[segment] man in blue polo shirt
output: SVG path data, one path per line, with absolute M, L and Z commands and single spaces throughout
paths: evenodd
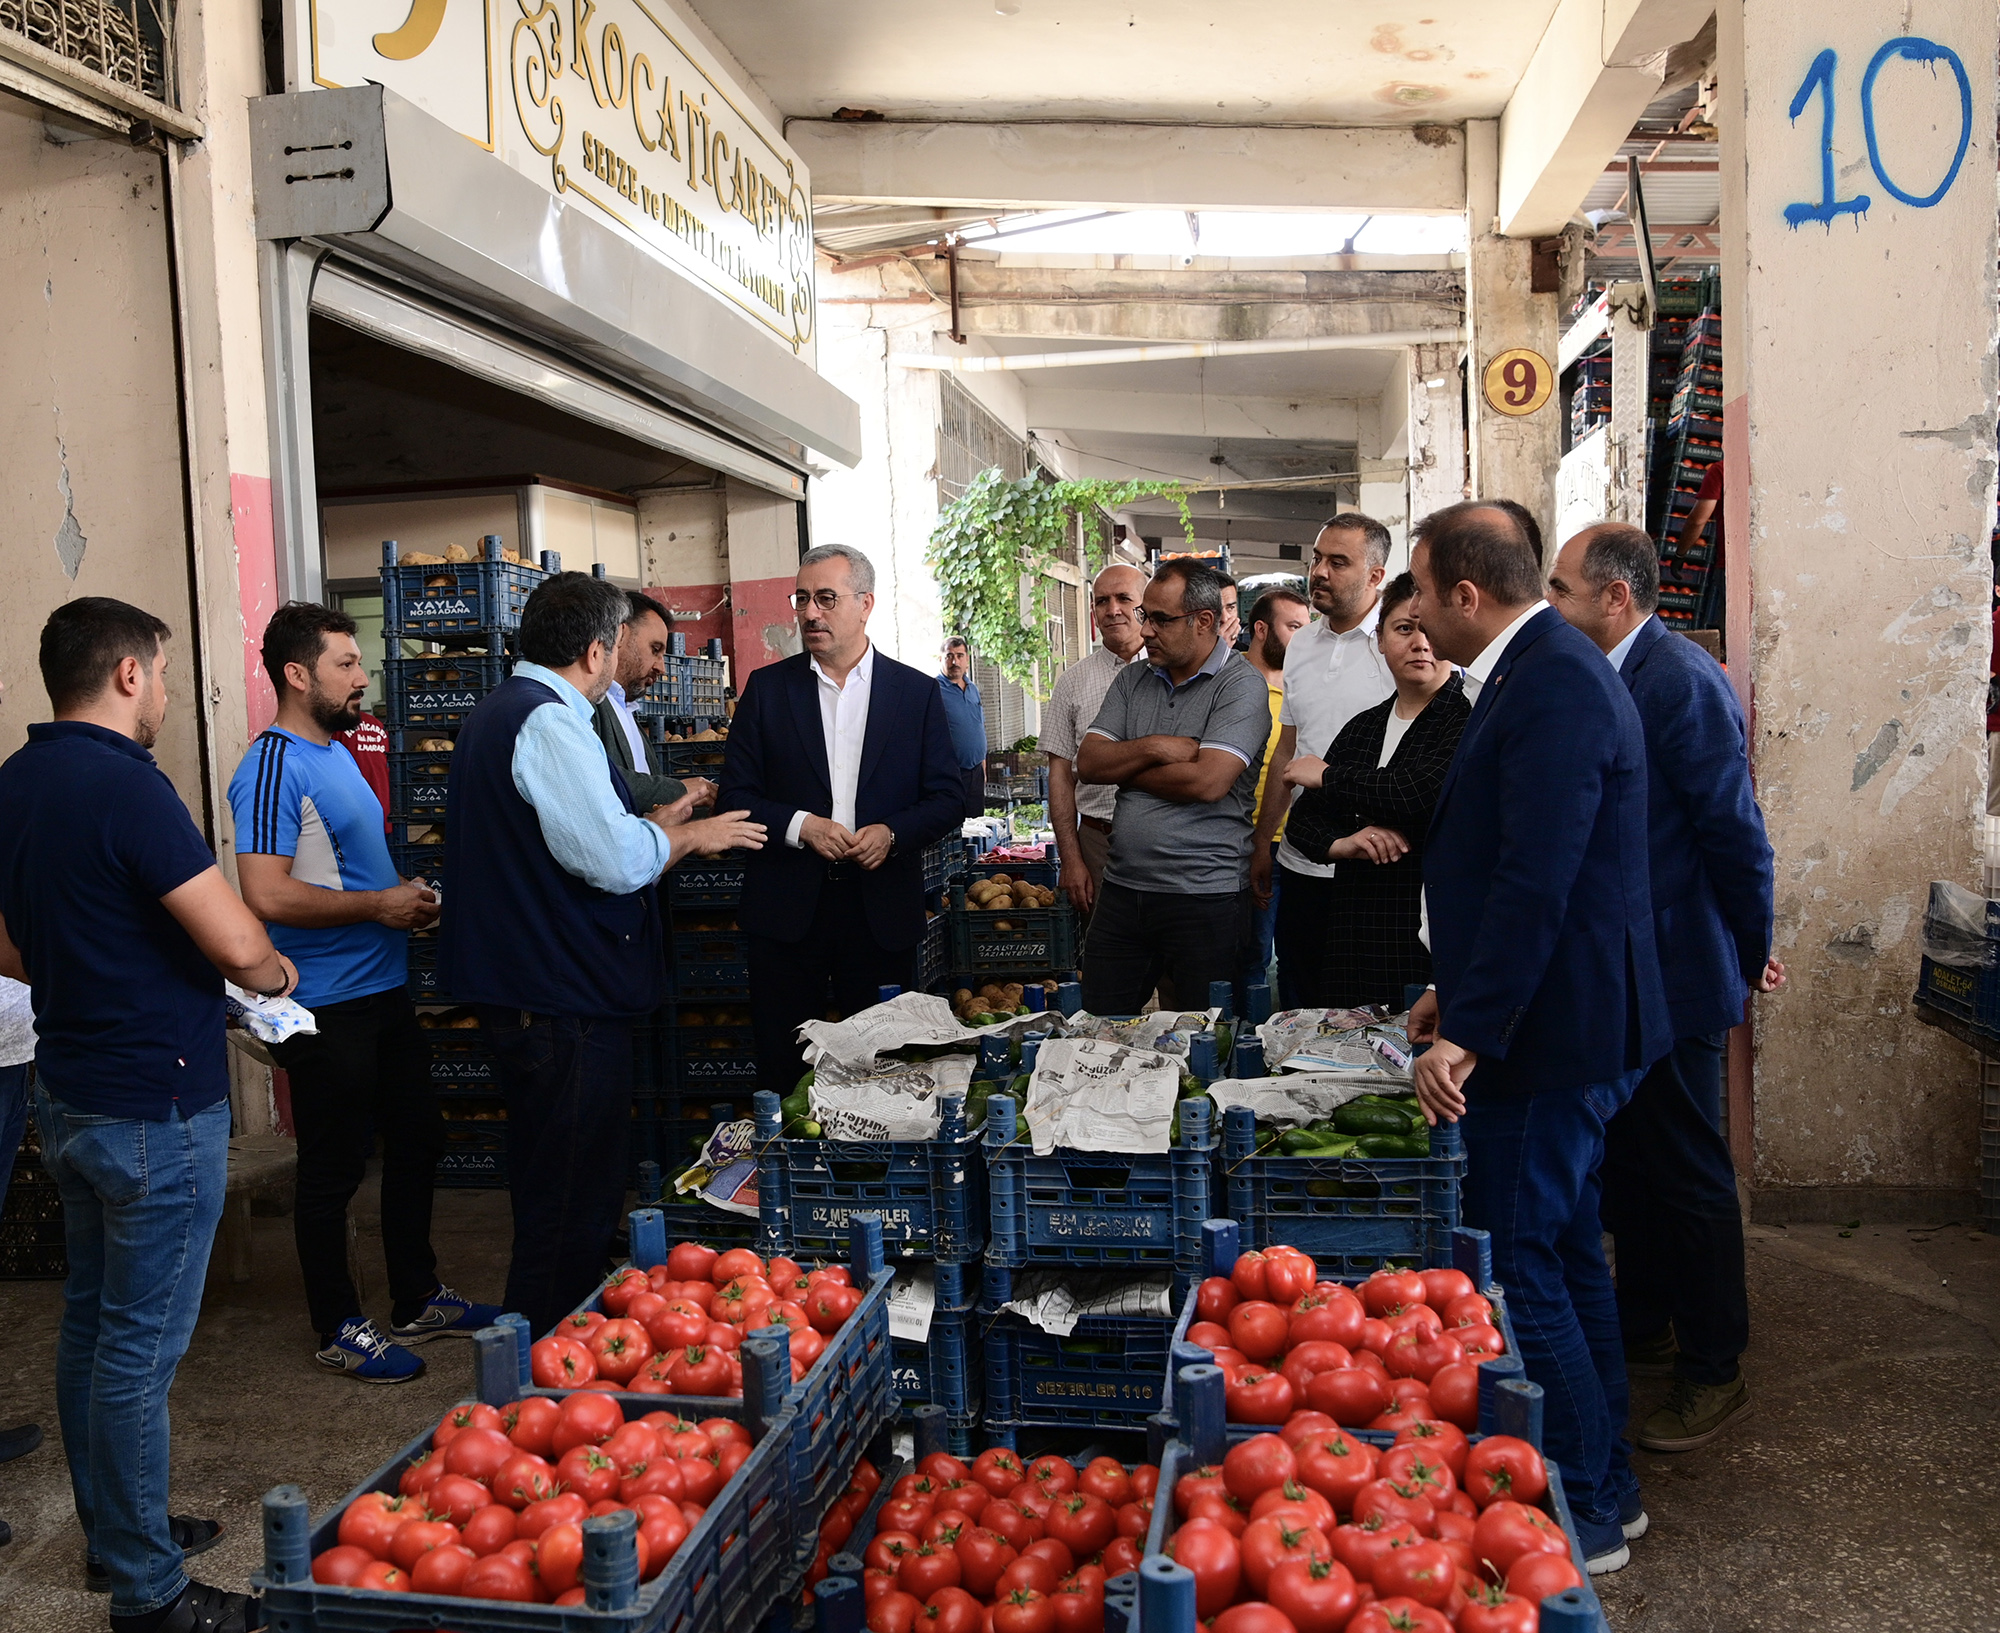
M 434 1175 L 444 1139 L 430 1077 L 430 1047 L 407 990 L 407 932 L 437 921 L 438 896 L 398 877 L 383 836 L 382 806 L 338 733 L 354 729 L 368 683 L 353 619 L 321 605 L 293 602 L 271 616 L 261 653 L 279 700 L 276 721 L 251 746 L 229 786 L 244 900 L 271 928 L 272 939 L 299 966 L 299 1001 L 314 1012 L 318 1030 L 273 1045 L 273 1056 L 289 1075 L 298 1150 L 295 1238 L 321 1365 L 359 1381 L 391 1385 L 421 1375 L 425 1365 L 403 1345 L 475 1333 L 500 1313 L 439 1284 L 430 1237 Z M 380 1215 L 392 1310 L 387 1338 L 364 1314 L 347 1266 L 347 1210 L 379 1131 L 384 1141 Z
M 962 636 L 954 635 L 947 639 L 943 655 L 944 671 L 938 678 L 954 752 L 965 788 L 965 815 L 969 818 L 983 817 L 985 810 L 985 784 L 986 728 L 980 691 L 970 677 L 971 662 L 968 644 Z
M 298 976 L 230 887 L 174 789 L 148 752 L 166 716 L 167 625 L 138 607 L 89 596 L 60 606 L 41 631 L 40 666 L 56 719 L 29 727 L 29 742 L 0 767 L 0 974 L 31 984 L 37 1028 L 35 1107 L 44 1163 L 61 1189 L 69 1269 L 57 1359 L 57 1404 L 91 1585 L 109 1587 L 113 1633 L 242 1633 L 252 1602 L 188 1579 L 182 1560 L 220 1537 L 218 1522 L 168 1515 L 169 1389 L 199 1313 L 204 1276 L 225 1193 L 230 1115 L 222 981 L 271 996 L 291 993 Z

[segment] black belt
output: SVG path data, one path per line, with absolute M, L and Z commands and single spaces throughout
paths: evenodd
M 1112 833 L 1114 827 L 1110 821 L 1089 816 L 1079 816 L 1078 820 L 1081 825 L 1108 835 Z

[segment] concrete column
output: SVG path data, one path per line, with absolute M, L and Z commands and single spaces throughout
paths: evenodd
M 1733 1099 L 1734 1133 L 1751 1141 L 1758 1211 L 1771 1217 L 1952 1217 L 1976 1185 L 1977 1078 L 1971 1053 L 1909 1015 L 1929 880 L 1979 885 L 1995 467 L 1995 8 L 1990 0 L 1918 0 L 1899 9 L 1855 0 L 1731 0 L 1718 10 L 1724 242 L 1728 649 L 1733 680 L 1750 695 L 1756 778 L 1778 860 L 1777 946 L 1792 975 L 1786 992 L 1756 1001 L 1754 1096 Z M 1898 36 L 1936 43 L 1884 50 Z
M 1412 524 L 1438 509 L 1463 499 L 1467 492 L 1467 455 L 1461 363 L 1462 346 L 1430 345 L 1411 348 L 1409 356 L 1409 418 L 1408 451 L 1411 462 L 1409 516 Z
M 749 672 L 802 650 L 789 597 L 794 590 L 799 559 L 798 516 L 796 502 L 734 479 L 727 479 L 727 545 L 732 619 L 732 680 L 739 692 Z
M 1530 415 L 1510 416 L 1496 412 L 1486 403 L 1481 380 L 1488 361 L 1516 347 L 1533 350 L 1553 372 L 1560 335 L 1557 293 L 1532 294 L 1533 242 L 1502 237 L 1496 232 L 1499 179 L 1497 121 L 1472 121 L 1466 125 L 1466 164 L 1469 253 L 1468 298 L 1471 356 L 1467 387 L 1473 426 L 1471 474 L 1474 497 L 1513 499 L 1528 507 L 1551 534 L 1555 523 L 1555 478 L 1561 455 L 1560 395 L 1551 388 L 1543 405 Z

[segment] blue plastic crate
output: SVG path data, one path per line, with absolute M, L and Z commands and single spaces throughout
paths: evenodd
M 414 1000 L 420 1003 L 437 1003 L 449 1001 L 443 990 L 437 967 L 438 943 L 435 934 L 415 935 L 409 936 L 407 953 L 408 987 Z
M 1176 1324 L 1172 1316 L 1086 1317 L 1066 1337 L 1045 1332 L 1018 1315 L 1000 1309 L 1012 1296 L 1012 1271 L 989 1263 L 985 1268 L 980 1308 L 987 1434 L 991 1443 L 1014 1446 L 1021 1431 L 1041 1427 L 1144 1431 L 1148 1419 L 1162 1410 L 1166 1369 Z
M 445 875 L 445 851 L 441 837 L 436 843 L 420 842 L 403 836 L 426 826 L 422 823 L 412 824 L 393 822 L 388 843 L 392 861 L 400 877 L 408 878 L 424 878 L 434 882 L 443 882 Z M 431 826 L 429 831 L 442 835 L 442 824 Z
M 433 1084 L 466 1084 L 497 1085 L 497 1074 L 484 1030 L 473 1028 L 436 1028 L 426 1030 L 431 1056 L 429 1076 Z
M 504 1188 L 508 1182 L 508 1133 L 505 1121 L 475 1121 L 446 1119 L 443 1124 L 445 1147 L 435 1170 L 434 1185 L 443 1188 Z
M 976 1360 L 983 1323 L 977 1311 L 976 1270 L 953 1264 L 931 1265 L 934 1280 L 934 1309 L 925 1341 L 892 1340 L 892 1371 L 894 1388 L 904 1417 L 921 1404 L 943 1409 L 947 1448 L 954 1456 L 970 1457 L 982 1422 L 980 1369 Z
M 559 570 L 559 557 L 545 551 L 542 565 L 522 565 L 500 560 L 501 539 L 488 535 L 481 559 L 474 562 L 397 566 L 393 544 L 385 544 L 386 561 L 382 571 L 384 633 L 386 637 L 437 641 L 469 638 L 482 632 L 517 631 L 526 601 L 552 571 Z
M 1067 970 L 1078 966 L 1077 921 L 1069 901 L 1060 898 L 1053 908 L 978 910 L 965 906 L 962 891 L 955 891 L 953 904 L 946 916 L 950 928 L 952 965 L 957 970 L 986 974 L 1028 967 Z
M 1069 1265 L 1093 1268 L 1163 1268 L 1191 1276 L 1201 1260 L 1201 1225 L 1209 1217 L 1214 1141 L 1208 1101 L 1190 1100 L 1181 1104 L 1181 1145 L 1159 1154 L 1094 1153 L 1061 1149 L 1037 1157 L 1025 1137 L 1010 1139 L 1016 1103 L 998 1094 L 989 1101 L 986 1147 L 991 1203 L 990 1263 L 1011 1268 Z
M 696 1094 L 710 1088 L 747 1095 L 755 1089 L 758 1062 L 754 1030 L 747 1001 L 691 999 L 675 1003 L 675 1023 L 670 1040 L 673 1085 L 683 1093 Z
M 1394 1259 L 1435 1266 L 1450 1263 L 1451 1233 L 1460 1223 L 1460 1199 L 1467 1159 L 1458 1124 L 1442 1123 L 1431 1131 L 1432 1156 L 1423 1159 L 1329 1158 L 1255 1154 L 1257 1127 L 1248 1107 L 1234 1107 L 1225 1114 L 1218 1174 L 1218 1210 L 1239 1223 L 1244 1251 L 1279 1244 L 1293 1245 L 1314 1258 L 1333 1279 L 1358 1279 Z
M 699 776 L 719 783 L 727 747 L 726 740 L 690 741 L 669 741 L 663 745 L 663 769 L 666 774 L 680 778 Z
M 675 912 L 670 929 L 674 988 L 677 995 L 747 996 L 749 936 L 738 928 L 733 909 L 717 908 L 709 911 L 685 910 Z
M 962 1265 L 977 1261 L 987 1238 L 987 1171 L 978 1130 L 964 1130 L 962 1101 L 946 1100 L 939 1139 L 863 1142 L 781 1138 L 779 1096 L 762 1090 L 753 1099 L 763 1251 L 804 1260 L 839 1252 L 852 1216 L 866 1211 L 881 1215 L 888 1251 Z
M 446 813 L 450 768 L 450 754 L 392 750 L 389 755 L 390 789 L 390 813 L 397 818 L 430 818 L 442 820 Z
M 927 907 L 936 908 L 952 885 L 962 877 L 968 858 L 967 841 L 959 834 L 953 833 L 923 848 L 922 855 L 923 891 Z
M 953 972 L 948 919 L 940 913 L 927 922 L 919 948 L 919 990 L 933 993 Z
M 635 1582 L 635 1556 L 598 1522 L 586 1529 L 586 1573 L 594 1573 L 596 1552 L 615 1562 L 622 1547 L 626 1587 L 605 1592 L 604 1609 L 554 1606 L 325 1586 L 310 1579 L 310 1559 L 336 1543 L 339 1514 L 367 1492 L 396 1490 L 403 1471 L 429 1449 L 432 1432 L 428 1427 L 313 1523 L 297 1486 L 280 1486 L 264 1499 L 265 1560 L 252 1579 L 270 1633 L 402 1633 L 408 1629 L 450 1627 L 489 1633 L 740 1633 L 757 1625 L 803 1577 L 796 1544 L 800 1395 L 796 1390 L 772 1418 L 743 1400 L 703 1403 L 747 1426 L 758 1442 L 659 1575 L 648 1583 Z M 482 1338 L 482 1398 L 497 1406 L 519 1397 L 518 1373 L 503 1363 L 513 1361 L 511 1335 L 490 1330 Z M 616 1396 L 629 1417 L 673 1405 L 668 1397 Z M 619 1575 L 614 1563 L 603 1572 L 607 1583 Z M 510 1353 L 487 1360 L 501 1346 Z
M 1954 1030 L 1968 1042 L 1992 1041 L 2000 1053 L 2000 965 L 1990 968 L 1964 968 L 1939 964 L 1927 956 L 1922 958 L 1914 1002 L 1928 1007 L 1961 1024 Z M 1986 935 L 1989 943 L 2000 941 L 2000 902 L 1988 901 L 1986 911 Z
M 1165 1542 L 1180 1523 L 1172 1502 L 1157 1503 L 1146 1539 L 1141 1592 L 1147 1598 L 1143 1633 L 1196 1633 L 1192 1574 L 1164 1557 Z M 1180 1437 L 1167 1444 L 1161 1459 L 1159 1489 L 1168 1493 L 1183 1475 L 1198 1466 L 1222 1462 L 1228 1444 L 1222 1432 L 1223 1378 L 1218 1369 L 1200 1366 L 1191 1380 L 1199 1398 Z M 1482 1431 L 1470 1437 L 1475 1443 L 1489 1433 L 1513 1434 L 1541 1448 L 1542 1393 L 1538 1386 L 1517 1379 L 1490 1389 L 1482 1377 L 1481 1402 Z M 1583 1586 L 1543 1600 L 1539 1623 L 1542 1633 L 1612 1633 L 1586 1573 Z M 1561 1525 L 1569 1541 L 1572 1560 L 1581 1574 L 1585 1556 L 1557 1466 L 1548 1462 L 1549 1490 L 1539 1507 Z M 1385 1447 L 1394 1437 L 1368 1434 L 1364 1437 Z
M 670 869 L 666 875 L 668 905 L 676 910 L 695 907 L 735 907 L 741 898 L 745 872 L 744 853 L 727 853 L 723 856 L 693 860 Z M 690 771 L 688 775 L 708 774 Z M 679 777 L 679 771 L 669 773 Z
M 430 732 L 460 727 L 478 703 L 511 674 L 515 659 L 508 655 L 472 655 L 436 653 L 414 658 L 388 657 L 383 662 L 382 688 L 387 725 L 405 731 Z

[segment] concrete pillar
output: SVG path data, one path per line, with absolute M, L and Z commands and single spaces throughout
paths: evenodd
M 1973 1056 L 1909 1014 L 1929 880 L 1980 881 L 1986 686 L 1995 494 L 1995 8 L 1991 0 L 1918 0 L 1899 9 L 1857 0 L 1730 0 L 1718 10 L 1724 241 L 1728 649 L 1733 680 L 1750 695 L 1754 767 L 1778 862 L 1777 946 L 1792 975 L 1786 992 L 1756 1001 L 1754 1097 L 1732 1100 L 1737 1135 L 1752 1144 L 1758 1212 L 1775 1218 L 1953 1217 L 1976 1184 L 1978 1093 Z M 1905 35 L 1936 45 L 1883 49 Z
M 800 553 L 797 502 L 734 479 L 727 479 L 727 541 L 732 620 L 732 679 L 739 692 L 749 672 L 802 650 L 789 597 L 794 590 Z
M 1471 476 L 1474 497 L 1515 499 L 1541 519 L 1545 534 L 1553 533 L 1555 518 L 1555 478 L 1561 455 L 1560 399 L 1552 380 L 1560 334 L 1557 292 L 1532 293 L 1534 242 L 1500 237 L 1496 229 L 1499 196 L 1498 121 L 1474 120 L 1466 125 L 1466 165 L 1469 256 L 1467 297 L 1472 357 L 1467 384 L 1473 424 Z M 1486 401 L 1481 379 L 1489 361 L 1517 347 L 1535 352 L 1550 375 L 1546 400 L 1534 412 L 1514 417 L 1494 410 Z
M 1467 497 L 1467 456 L 1460 346 L 1439 344 L 1411 348 L 1409 355 L 1409 412 L 1408 455 L 1411 462 L 1409 516 L 1413 524 L 1429 513 Z

